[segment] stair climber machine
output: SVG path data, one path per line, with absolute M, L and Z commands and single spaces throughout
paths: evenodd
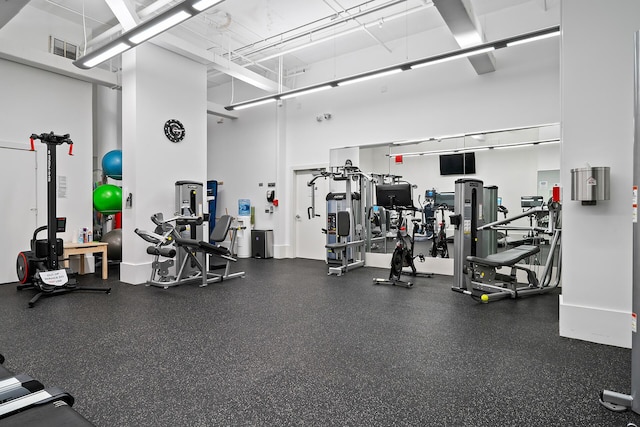
M 56 216 L 57 192 L 56 149 L 58 145 L 69 144 L 69 155 L 72 155 L 73 144 L 69 134 L 59 135 L 51 133 L 32 134 L 30 138 L 31 150 L 35 152 L 34 141 L 39 140 L 47 146 L 47 225 L 36 228 L 30 243 L 30 250 L 19 252 L 17 259 L 16 270 L 19 283 L 17 290 L 34 289 L 38 292 L 29 302 L 29 307 L 33 307 L 40 298 L 61 295 L 77 291 L 96 291 L 110 293 L 111 288 L 88 287 L 77 286 L 75 275 L 70 269 L 61 267 L 59 263 L 64 251 L 63 240 L 57 237 L 57 232 L 64 232 L 66 227 L 66 218 Z M 43 231 L 47 231 L 47 239 L 38 239 L 37 235 Z

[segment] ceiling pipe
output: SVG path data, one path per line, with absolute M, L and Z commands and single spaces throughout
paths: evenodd
M 371 14 L 405 2 L 408 0 L 394 0 L 371 9 L 362 11 L 356 14 L 338 19 L 330 23 L 322 25 L 318 27 L 277 41 L 265 46 L 244 53 L 245 56 L 252 55 L 263 51 L 304 37 L 308 37 L 309 35 L 323 30 L 332 28 L 338 25 L 351 21 L 355 21 L 357 18 Z M 257 43 L 254 43 L 234 50 L 237 51 L 244 51 Z M 264 40 L 264 41 L 275 38 L 280 37 L 280 35 L 276 35 Z
M 543 29 L 473 46 L 407 62 L 361 73 L 284 92 L 241 102 L 224 107 L 228 110 L 237 110 L 265 104 L 274 101 L 336 87 L 410 70 L 479 54 L 520 44 L 539 40 L 560 35 L 560 26 L 554 26 Z

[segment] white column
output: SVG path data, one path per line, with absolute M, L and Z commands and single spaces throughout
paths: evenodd
M 562 295 L 560 299 L 560 336 L 625 347 L 631 347 L 631 260 L 632 238 L 631 206 L 633 115 L 633 34 L 640 26 L 640 2 L 633 0 L 618 0 L 614 2 L 603 2 L 599 0 L 563 0 L 561 24 L 562 31 L 561 66 L 562 138 L 561 178 L 563 190 L 563 266 Z M 588 163 L 592 166 L 609 166 L 611 170 L 611 200 L 599 202 L 596 206 L 582 206 L 580 202 L 570 200 L 571 169 L 583 167 Z
M 147 243 L 134 233 L 135 228 L 153 230 L 154 226 L 149 218 L 154 213 L 161 212 L 167 217 L 173 215 L 175 208 L 175 182 L 179 180 L 192 180 L 206 184 L 207 168 L 206 66 L 200 64 L 151 44 L 147 43 L 123 55 L 123 85 L 122 98 L 123 200 L 131 192 L 133 203 L 131 208 L 123 207 L 123 257 L 120 274 L 123 282 L 135 284 L 143 283 L 149 278 L 151 256 L 146 254 Z M 165 138 L 163 127 L 168 119 L 177 119 L 186 127 L 186 136 L 182 142 L 174 143 Z

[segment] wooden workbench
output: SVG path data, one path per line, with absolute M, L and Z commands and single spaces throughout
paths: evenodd
M 108 262 L 107 251 L 108 243 L 104 242 L 96 242 L 80 243 L 64 242 L 64 247 L 63 258 L 65 259 L 64 264 L 67 268 L 69 265 L 69 261 L 68 263 L 69 256 L 76 255 L 80 255 L 80 261 L 79 274 L 85 274 L 85 254 L 101 252 L 102 254 L 102 279 L 106 280 L 108 277 Z

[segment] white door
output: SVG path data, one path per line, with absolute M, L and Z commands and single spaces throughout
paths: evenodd
M 295 239 L 295 257 L 302 258 L 320 260 L 326 260 L 326 251 L 325 247 L 326 239 L 326 234 L 322 233 L 322 229 L 326 229 L 326 196 L 328 193 L 329 185 L 326 178 L 319 178 L 314 182 L 315 216 L 309 218 L 310 208 L 312 205 L 312 188 L 306 184 L 313 179 L 313 175 L 320 172 L 317 170 L 301 170 L 296 172 L 296 184 Z
M 0 182 L 4 183 L 0 188 L 0 224 L 4 224 L 3 231 L 3 250 L 0 259 L 0 283 L 17 282 L 16 263 L 18 252 L 30 250 L 30 240 L 36 227 L 36 152 L 32 151 L 0 147 L 0 157 L 2 161 L 2 167 L 0 167 Z

